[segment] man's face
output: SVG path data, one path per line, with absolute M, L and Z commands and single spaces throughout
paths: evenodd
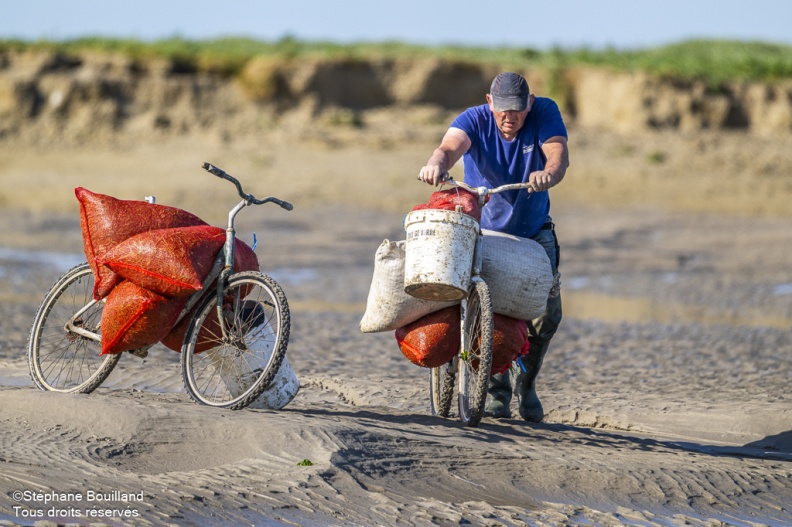
M 502 133 L 507 136 L 512 136 L 518 132 L 522 127 L 531 108 L 534 98 L 532 93 L 529 98 L 528 107 L 522 111 L 509 110 L 501 112 L 495 110 L 493 104 L 491 96 L 487 93 L 487 99 L 490 108 L 495 118 L 497 126 Z

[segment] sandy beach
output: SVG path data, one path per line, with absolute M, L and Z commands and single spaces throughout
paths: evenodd
M 698 145 L 673 135 L 622 136 L 573 129 L 570 174 L 551 194 L 562 249 L 561 272 L 565 316 L 537 383 L 547 416 L 543 424 L 485 418 L 477 429 L 429 415 L 429 371 L 413 365 L 401 354 L 392 333 L 363 334 L 359 329 L 373 270 L 374 252 L 383 239 L 403 239 L 402 218 L 412 205 L 426 201 L 432 189 L 415 182 L 414 175 L 432 149 L 439 128 L 411 141 L 356 147 L 353 138 L 298 144 L 292 136 L 230 146 L 208 137 L 123 148 L 21 150 L 7 144 L 1 147 L 0 312 L 0 525 L 73 525 L 210 526 L 268 525 L 375 526 L 481 525 L 492 526 L 792 526 L 792 239 L 789 172 L 753 181 L 746 168 L 762 139 L 739 136 L 702 136 Z M 255 195 L 271 194 L 295 203 L 291 213 L 272 206 L 246 211 L 237 219 L 241 240 L 257 232 L 262 270 L 283 285 L 292 311 L 292 334 L 287 355 L 302 385 L 296 398 L 283 410 L 219 410 L 196 405 L 183 390 L 177 353 L 157 345 L 145 360 L 127 354 L 100 389 L 89 395 L 62 395 L 36 390 L 29 376 L 25 344 L 36 309 L 53 280 L 84 257 L 73 187 L 80 186 L 128 200 L 154 194 L 160 203 L 180 206 L 219 226 L 236 199 L 233 187 L 202 172 L 202 161 L 213 162 L 248 183 Z M 791 140 L 783 139 L 767 155 L 786 161 Z M 664 163 L 647 163 L 647 152 L 668 152 Z M 683 178 L 683 168 L 697 172 L 693 180 Z M 722 166 L 744 156 L 731 172 Z

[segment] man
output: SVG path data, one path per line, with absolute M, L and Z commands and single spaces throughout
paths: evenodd
M 515 384 L 521 418 L 531 422 L 541 422 L 545 414 L 535 388 L 535 382 L 550 342 L 562 318 L 561 301 L 557 286 L 559 253 L 553 222 L 549 214 L 550 205 L 548 190 L 562 181 L 568 166 L 567 132 L 557 104 L 550 99 L 531 94 L 526 80 L 518 73 L 506 72 L 495 77 L 486 96 L 487 104 L 469 108 L 454 120 L 439 145 L 419 173 L 419 179 L 436 187 L 451 167 L 464 155 L 464 181 L 471 185 L 491 188 L 510 183 L 529 182 L 532 192 L 512 191 L 492 195 L 482 214 L 481 227 L 535 240 L 543 246 L 549 257 L 557 282 L 551 293 L 545 312 L 533 321 L 528 321 L 530 348 L 529 354 L 517 361 L 520 368 Z M 496 418 L 511 418 L 510 404 L 512 391 L 509 371 L 490 377 L 486 414 Z

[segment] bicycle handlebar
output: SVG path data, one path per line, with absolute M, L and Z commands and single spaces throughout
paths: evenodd
M 533 192 L 533 189 L 528 182 L 503 185 L 495 188 L 478 187 L 474 187 L 460 181 L 455 180 L 446 172 L 441 180 L 441 184 L 447 184 L 465 189 L 481 197 L 506 191 L 513 190 L 526 189 L 528 193 Z
M 208 172 L 222 179 L 232 182 L 236 187 L 240 197 L 250 204 L 260 205 L 265 203 L 272 202 L 289 211 L 293 210 L 293 205 L 290 203 L 274 197 L 269 197 L 262 199 L 257 199 L 252 195 L 244 192 L 240 183 L 238 180 L 221 169 L 205 161 L 202 166 Z

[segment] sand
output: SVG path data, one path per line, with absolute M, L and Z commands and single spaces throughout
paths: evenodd
M 583 130 L 568 178 L 554 194 L 554 215 L 562 245 L 562 296 L 566 313 L 537 383 L 547 416 L 544 424 L 485 418 L 477 429 L 429 415 L 429 372 L 406 361 L 391 333 L 363 334 L 358 330 L 372 274 L 374 252 L 383 239 L 401 239 L 404 208 L 427 199 L 431 190 L 412 179 L 432 146 L 426 140 L 378 149 L 282 142 L 234 149 L 205 139 L 123 149 L 37 152 L 0 147 L 3 183 L 0 245 L 0 525 L 30 525 L 47 518 L 58 524 L 218 526 L 255 525 L 498 525 L 792 526 L 792 270 L 792 230 L 789 215 L 757 205 L 782 201 L 784 195 L 730 207 L 726 191 L 695 201 L 677 175 L 685 159 L 672 159 L 658 169 L 639 156 L 616 163 L 613 178 L 596 182 L 607 163 L 601 141 L 655 150 L 664 136 L 610 138 Z M 41 392 L 31 385 L 25 353 L 27 334 L 39 302 L 55 278 L 83 257 L 73 186 L 132 199 L 155 193 L 160 203 L 178 205 L 222 226 L 225 212 L 236 201 L 232 187 L 201 172 L 200 162 L 209 160 L 247 180 L 256 195 L 271 193 L 296 204 L 291 213 L 273 206 L 244 212 L 237 221 L 242 239 L 256 230 L 263 271 L 280 281 L 290 302 L 293 328 L 287 355 L 301 382 L 300 392 L 284 410 L 221 411 L 194 404 L 182 389 L 178 354 L 159 346 L 144 360 L 127 355 L 101 388 L 88 396 Z M 731 184 L 714 173 L 696 184 L 715 189 Z M 741 138 L 717 138 L 721 149 Z

